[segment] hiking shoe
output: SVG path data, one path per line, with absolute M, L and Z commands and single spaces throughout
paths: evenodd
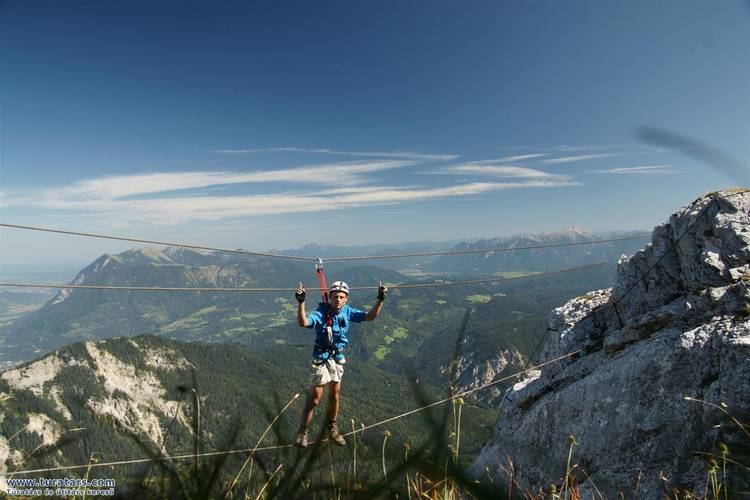
M 341 446 L 345 446 L 346 442 L 344 438 L 339 431 L 335 423 L 329 423 L 328 429 L 329 435 L 330 440 L 332 441 L 337 445 Z
M 297 435 L 294 445 L 299 448 L 305 448 L 309 445 L 308 438 L 308 431 L 304 428 L 300 428 Z

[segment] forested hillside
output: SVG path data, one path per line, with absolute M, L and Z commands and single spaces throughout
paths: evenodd
M 69 345 L 37 361 L 4 373 L 0 378 L 0 396 L 3 401 L 0 426 L 0 456 L 8 458 L 0 464 L 0 472 L 89 463 L 92 453 L 99 462 L 153 457 L 162 454 L 174 455 L 189 454 L 195 449 L 194 430 L 200 424 L 200 450 L 210 451 L 253 447 L 271 421 L 294 395 L 302 392 L 308 381 L 309 349 L 268 348 L 252 349 L 235 345 L 212 345 L 176 342 L 151 335 Z M 366 363 L 347 363 L 340 421 L 343 431 L 374 423 L 447 394 L 447 388 L 395 376 Z M 375 470 L 384 429 L 394 435 L 389 453 L 398 456 L 407 441 L 415 447 L 430 436 L 424 415 L 415 415 L 366 432 L 360 443 L 361 468 Z M 489 435 L 491 412 L 474 405 L 464 409 L 464 429 L 472 434 L 465 439 L 465 454 L 474 454 Z M 293 440 L 305 394 L 301 395 L 279 421 L 262 445 L 287 444 Z M 134 481 L 153 465 L 123 465 L 113 469 L 92 471 L 91 477 L 116 477 Z M 270 465 L 291 458 L 286 450 L 260 453 L 257 459 Z M 337 449 L 333 460 L 345 469 L 349 452 Z M 313 433 L 320 431 L 324 418 L 325 404 L 318 412 Z M 231 455 L 227 470 L 236 470 L 244 457 Z M 439 416 L 445 408 L 437 408 L 433 415 Z

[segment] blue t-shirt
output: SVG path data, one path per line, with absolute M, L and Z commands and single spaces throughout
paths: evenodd
M 342 351 L 349 344 L 348 332 L 351 322 L 360 323 L 364 321 L 366 316 L 364 312 L 347 304 L 342 307 L 338 314 L 333 315 L 332 320 L 332 346 L 338 352 L 335 357 L 337 361 L 344 357 Z M 307 316 L 308 328 L 316 330 L 315 348 L 313 352 L 313 358 L 320 360 L 325 360 L 329 359 L 329 354 L 328 350 L 329 344 L 326 323 L 326 305 L 321 303 L 318 308 Z

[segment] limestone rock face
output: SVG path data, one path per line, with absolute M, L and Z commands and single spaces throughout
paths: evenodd
M 485 360 L 477 363 L 469 356 L 462 355 L 458 357 L 455 367 L 456 379 L 456 392 L 470 391 L 490 383 L 494 380 L 505 370 L 508 365 L 513 364 L 520 366 L 524 363 L 524 359 L 520 353 L 510 350 L 503 350 L 500 354 L 493 359 Z M 470 397 L 478 397 L 486 401 L 491 401 L 496 399 L 503 394 L 496 384 L 495 385 L 475 392 Z
M 506 393 L 497 426 L 472 468 L 476 476 L 499 483 L 507 483 L 510 460 L 514 465 L 514 478 L 519 487 L 534 491 L 552 484 L 565 473 L 571 435 L 576 438 L 572 461 L 577 465 L 582 492 L 595 494 L 595 487 L 609 498 L 621 491 L 641 498 L 656 498 L 676 484 L 701 494 L 706 484 L 707 454 L 718 454 L 719 443 L 726 443 L 733 458 L 747 465 L 750 439 L 726 412 L 747 423 L 750 409 L 750 192 L 726 191 L 702 197 L 671 216 L 668 222 L 655 228 L 651 243 L 633 256 L 620 258 L 615 286 L 573 299 L 550 314 L 551 335 L 543 348 L 539 363 L 548 362 L 541 370 Z M 731 476 L 738 491 L 747 490 L 750 479 L 746 470 L 739 468 Z

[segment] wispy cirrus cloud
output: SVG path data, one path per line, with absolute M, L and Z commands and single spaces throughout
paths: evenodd
M 25 206 L 61 210 L 96 217 L 97 221 L 115 226 L 172 225 L 194 221 L 214 221 L 231 218 L 283 214 L 321 212 L 363 207 L 393 205 L 437 199 L 454 198 L 479 195 L 495 191 L 516 189 L 555 188 L 571 184 L 552 179 L 524 179 L 512 182 L 481 182 L 453 185 L 445 187 L 359 186 L 343 187 L 320 191 L 281 191 L 269 194 L 255 194 L 224 196 L 197 195 L 193 196 L 176 195 L 153 198 L 106 197 L 76 198 L 67 198 L 59 194 L 42 197 L 36 196 L 15 200 Z M 119 181 L 128 182 L 125 175 Z
M 618 156 L 622 153 L 601 153 L 599 154 L 589 154 L 573 156 L 569 156 L 554 158 L 549 158 L 541 161 L 546 164 L 561 164 L 575 162 L 586 161 L 590 160 L 607 158 L 612 157 Z
M 348 186 L 361 184 L 367 181 L 366 174 L 373 174 L 393 169 L 414 165 L 414 161 L 404 160 L 381 160 L 383 161 L 351 162 L 314 165 L 283 169 L 242 172 L 220 171 L 195 171 L 108 176 L 84 181 L 61 187 L 42 190 L 36 194 L 47 200 L 112 199 L 227 185 L 268 183 L 302 183 L 335 186 Z
M 0 199 L 0 206 L 44 209 L 85 217 L 95 216 L 97 220 L 119 226 L 154 225 L 169 225 L 198 221 L 211 221 L 254 216 L 316 212 L 375 206 L 399 205 L 437 199 L 474 197 L 496 191 L 518 189 L 547 189 L 576 185 L 568 176 L 552 174 L 535 169 L 504 163 L 543 155 L 521 155 L 500 159 L 453 165 L 437 173 L 485 176 L 482 182 L 430 182 L 430 186 L 393 184 L 392 170 L 421 165 L 425 159 L 445 161 L 456 155 L 429 155 L 395 152 L 385 158 L 306 165 L 290 168 L 243 171 L 198 171 L 162 172 L 98 177 L 55 187 L 7 192 Z M 382 156 L 382 153 L 357 152 L 362 156 Z M 217 195 L 216 188 L 230 188 L 223 194 Z M 348 154 L 353 153 L 336 151 L 330 154 Z M 333 150 L 320 150 L 329 153 Z
M 672 174 L 677 173 L 672 167 L 671 165 L 654 165 L 652 166 L 624 167 L 611 169 L 593 170 L 588 171 L 589 173 L 606 174 Z
M 362 193 L 375 192 L 387 189 L 392 189 L 392 186 L 375 185 L 370 186 L 350 186 L 316 191 L 316 195 L 320 196 L 335 195 L 358 193 Z M 419 188 L 419 186 L 399 186 L 398 189 L 406 189 Z
M 216 153 L 230 155 L 240 155 L 260 153 L 268 153 L 291 152 L 351 156 L 385 158 L 399 158 L 416 160 L 435 161 L 449 161 L 458 158 L 458 155 L 448 154 L 426 154 L 417 152 L 401 151 L 388 151 L 384 152 L 364 151 L 352 151 L 336 150 L 324 148 L 278 147 L 276 148 L 227 149 L 213 151 Z
M 548 156 L 548 153 L 531 153 L 529 154 L 517 155 L 504 157 L 496 159 L 488 160 L 480 160 L 471 163 L 476 163 L 480 164 L 487 163 L 511 163 L 537 158 Z
M 515 182 L 480 182 L 463 184 L 446 187 L 415 189 L 404 189 L 398 188 L 384 189 L 379 191 L 342 196 L 339 201 L 356 204 L 363 203 L 400 203 L 406 201 L 410 201 L 481 194 L 492 191 L 515 189 L 544 188 L 561 187 L 560 183 L 552 180 L 541 179 Z
M 552 174 L 536 169 L 518 166 L 500 165 L 489 165 L 478 162 L 473 162 L 449 167 L 442 169 L 440 173 L 467 174 L 473 174 L 497 177 L 519 178 L 540 179 L 538 178 L 555 179 L 562 181 L 567 180 L 571 177 L 564 175 Z
M 228 196 L 224 197 L 176 198 L 157 200 L 140 200 L 129 204 L 121 210 L 106 210 L 109 216 L 118 220 L 144 224 L 175 224 L 197 220 L 207 221 L 238 217 L 252 217 L 256 216 L 330 211 L 375 206 L 396 205 L 412 202 L 479 195 L 490 192 L 503 190 L 559 187 L 557 183 L 545 180 L 499 183 L 471 183 L 447 187 L 402 189 L 398 187 L 383 187 L 379 189 L 336 195 L 322 195 L 318 193 L 291 193 L 268 195 Z

